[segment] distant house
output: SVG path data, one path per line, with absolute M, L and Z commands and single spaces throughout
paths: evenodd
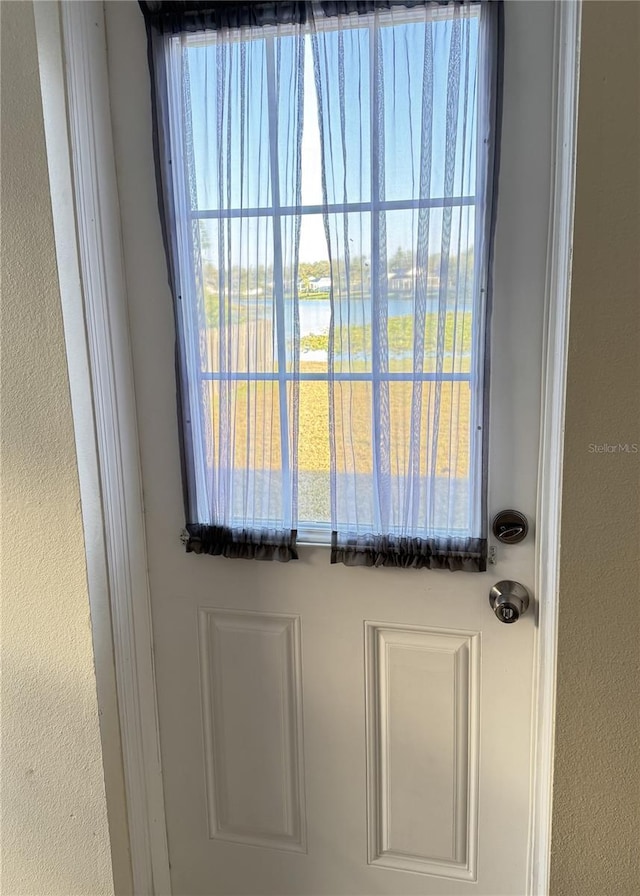
M 414 272 L 411 270 L 394 270 L 389 273 L 388 278 L 388 287 L 391 292 L 403 292 L 411 290 L 414 281 L 413 276 Z
M 328 276 L 309 278 L 309 290 L 315 292 L 326 292 L 330 291 L 332 283 L 331 277 Z
M 391 271 L 388 276 L 388 287 L 390 292 L 407 292 L 413 289 L 417 280 L 420 271 L 415 268 L 405 270 L 397 269 Z M 427 273 L 427 288 L 430 290 L 439 288 L 440 279 L 438 274 L 431 271 Z

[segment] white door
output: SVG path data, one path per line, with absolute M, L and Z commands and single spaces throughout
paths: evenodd
M 504 113 L 495 263 L 489 513 L 511 506 L 525 513 L 531 524 L 529 537 L 519 546 L 497 546 L 497 563 L 481 574 L 329 566 L 326 547 L 302 546 L 297 564 L 263 563 L 186 555 L 178 537 L 184 519 L 175 402 L 173 318 L 157 206 L 144 23 L 136 2 L 106 2 L 109 75 L 140 434 L 164 784 L 172 883 L 174 894 L 524 894 L 527 888 L 532 780 L 532 722 L 536 602 L 516 625 L 501 625 L 489 607 L 490 586 L 511 577 L 534 589 L 534 547 L 544 288 L 550 187 L 553 19 L 552 3 L 507 2 Z

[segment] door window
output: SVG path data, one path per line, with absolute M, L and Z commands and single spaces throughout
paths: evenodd
M 296 540 L 332 541 L 332 562 L 479 570 L 486 565 L 486 333 L 497 103 L 497 4 L 386 3 L 254 4 L 251 16 L 232 4 L 219 4 L 216 12 L 196 13 L 194 3 L 167 14 L 145 3 L 152 51 L 159 172 L 168 258 L 175 301 L 188 551 L 285 560 L 297 557 Z

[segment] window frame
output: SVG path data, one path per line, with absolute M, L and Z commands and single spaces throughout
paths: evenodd
M 277 39 L 295 34 L 300 26 L 265 25 L 251 33 L 246 28 L 225 32 L 224 44 L 265 40 L 269 131 L 269 163 L 271 183 L 271 205 L 246 208 L 191 208 L 189 224 L 237 219 L 269 218 L 273 225 L 273 285 L 277 324 L 275 333 L 278 349 L 278 370 L 270 373 L 245 371 L 227 372 L 200 369 L 198 387 L 203 381 L 278 382 L 280 415 L 280 442 L 282 453 L 283 485 L 288 486 L 290 479 L 288 404 L 285 393 L 290 382 L 327 382 L 331 379 L 337 382 L 468 382 L 470 389 L 469 489 L 470 497 L 469 528 L 464 530 L 431 530 L 434 536 L 472 537 L 479 528 L 474 522 L 481 511 L 473 506 L 480 494 L 473 480 L 478 474 L 474 457 L 482 459 L 477 420 L 482 417 L 482 391 L 477 388 L 477 382 L 483 380 L 481 368 L 484 364 L 484 304 L 474 299 L 472 309 L 471 365 L 468 372 L 379 372 L 374 358 L 371 371 L 361 373 L 292 371 L 286 360 L 286 339 L 282 305 L 275 297 L 284 293 L 280 222 L 287 215 L 308 215 L 364 213 L 371 215 L 371 263 L 374 270 L 376 249 L 375 222 L 382 212 L 425 209 L 477 207 L 478 183 L 474 195 L 450 197 L 439 196 L 410 199 L 382 200 L 378 194 L 378 176 L 379 165 L 375 121 L 376 90 L 371 90 L 371 195 L 369 201 L 321 204 L 281 205 L 280 200 L 277 151 L 276 98 L 274 66 L 274 46 Z M 424 11 L 418 7 L 349 15 L 349 28 L 369 30 L 372 84 L 376 65 L 376 30 L 394 25 L 424 21 Z M 324 521 L 298 520 L 297 543 L 327 546 L 331 541 L 331 519 Z M 219 39 L 216 31 L 202 33 L 170 35 L 166 40 L 176 48 L 206 46 Z M 332 31 L 345 29 L 345 16 L 321 18 L 301 26 L 307 40 L 315 30 Z M 431 20 L 445 20 L 453 18 L 452 4 L 438 9 L 429 8 Z M 475 266 L 473 291 L 487 292 L 486 280 Z M 468 7 L 481 23 L 482 3 Z M 262 524 L 268 529 L 274 521 L 265 519 Z M 482 39 L 479 33 L 478 48 L 482 48 Z M 477 101 L 479 115 L 481 97 Z

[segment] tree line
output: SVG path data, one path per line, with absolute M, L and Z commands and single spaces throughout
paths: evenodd
M 225 272 L 225 289 L 241 297 L 269 295 L 273 287 L 273 265 L 242 266 L 235 264 Z M 300 261 L 298 267 L 297 287 L 300 294 L 312 294 L 316 280 L 331 277 L 331 267 L 327 258 L 313 261 Z M 387 260 L 387 276 L 391 279 L 414 279 L 415 254 L 410 250 L 399 247 Z M 468 282 L 473 275 L 474 254 L 473 247 L 457 256 L 449 256 L 448 269 L 448 286 L 454 289 L 457 282 Z M 350 287 L 355 290 L 369 290 L 371 286 L 371 265 L 368 256 L 360 255 L 350 258 L 348 277 Z M 219 268 L 210 261 L 204 261 L 202 267 L 205 291 L 218 294 L 220 286 Z M 428 256 L 427 273 L 431 285 L 439 279 L 441 267 L 441 254 L 435 253 Z M 343 257 L 334 262 L 334 277 L 344 290 L 347 282 L 347 269 Z M 294 291 L 290 270 L 284 272 L 284 292 L 290 294 Z

